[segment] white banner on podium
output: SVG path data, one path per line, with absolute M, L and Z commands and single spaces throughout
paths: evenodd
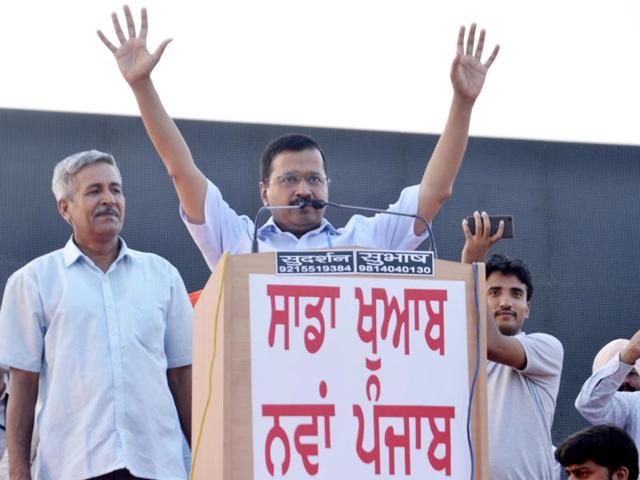
M 469 385 L 465 285 L 462 281 L 298 276 L 292 277 L 252 274 L 249 279 L 250 303 L 254 479 L 347 479 L 352 478 L 461 479 L 470 477 L 470 460 L 466 432 Z

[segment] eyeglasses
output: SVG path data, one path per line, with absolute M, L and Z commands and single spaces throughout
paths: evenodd
M 303 175 L 292 173 L 282 175 L 273 177 L 266 180 L 275 180 L 281 187 L 288 188 L 296 188 L 303 180 L 309 188 L 318 188 L 330 183 L 330 178 L 316 173 L 311 173 Z

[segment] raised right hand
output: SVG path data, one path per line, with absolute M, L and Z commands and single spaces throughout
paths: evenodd
M 466 220 L 463 220 L 462 226 L 465 237 L 465 244 L 462 251 L 461 262 L 463 263 L 482 262 L 487 252 L 491 246 L 501 239 L 504 231 L 504 222 L 501 220 L 497 232 L 492 236 L 489 235 L 491 227 L 489 216 L 485 211 L 480 214 L 477 210 L 474 214 L 476 228 L 474 233 L 472 234 Z
M 620 360 L 625 363 L 630 365 L 634 365 L 636 361 L 640 358 L 640 330 L 633 335 L 628 344 L 622 349 L 620 356 Z
M 127 82 L 132 86 L 142 80 L 149 79 L 152 71 L 160 59 L 166 47 L 172 39 L 164 39 L 152 55 L 147 49 L 146 40 L 148 28 L 147 13 L 144 7 L 141 11 L 141 27 L 138 35 L 136 35 L 135 25 L 129 8 L 126 4 L 123 8 L 126 20 L 129 38 L 127 39 L 121 28 L 117 15 L 114 11 L 111 15 L 116 35 L 120 43 L 119 48 L 109 41 L 102 31 L 97 31 L 98 36 L 114 55 L 117 61 L 120 71 Z

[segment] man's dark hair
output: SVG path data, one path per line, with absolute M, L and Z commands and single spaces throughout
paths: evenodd
M 493 254 L 488 257 L 485 263 L 486 273 L 486 277 L 488 278 L 492 272 L 498 271 L 505 275 L 512 275 L 517 277 L 520 282 L 526 285 L 526 297 L 528 302 L 531 299 L 533 292 L 532 276 L 526 264 L 520 259 L 512 259 L 500 254 Z
M 269 177 L 271 173 L 271 164 L 276 155 L 285 151 L 300 151 L 308 149 L 316 149 L 320 152 L 323 162 L 323 168 L 327 173 L 327 167 L 324 153 L 316 141 L 311 137 L 301 134 L 286 134 L 272 140 L 266 147 L 261 158 L 261 181 L 266 181 Z
M 565 467 L 572 465 L 578 465 L 590 461 L 608 469 L 609 476 L 621 467 L 626 467 L 629 471 L 629 480 L 638 480 L 638 452 L 634 442 L 625 431 L 617 427 L 609 425 L 600 425 L 585 429 L 570 436 L 555 451 L 555 459 Z

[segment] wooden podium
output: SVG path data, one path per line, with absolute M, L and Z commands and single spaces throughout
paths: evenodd
M 469 479 L 472 467 L 478 480 L 488 480 L 487 447 L 484 265 L 479 263 L 474 277 L 473 266 L 435 259 L 433 276 L 392 275 L 335 272 L 327 274 L 276 275 L 275 252 L 224 257 L 219 262 L 196 305 L 193 324 L 192 479 L 245 480 L 264 478 L 350 478 L 435 478 Z M 474 389 L 469 422 L 473 455 L 467 444 L 467 411 L 472 385 Z M 480 294 L 478 318 L 474 287 Z

